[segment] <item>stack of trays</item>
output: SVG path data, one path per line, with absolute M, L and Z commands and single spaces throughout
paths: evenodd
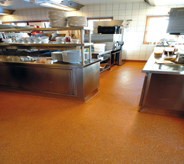
M 77 26 L 75 27 L 82 26 L 87 26 L 87 18 L 84 16 L 71 16 L 69 17 L 68 18 L 68 26 L 72 26 L 70 27 L 75 26 L 73 27 Z
M 77 63 L 81 62 L 81 51 L 63 51 L 63 62 L 73 63 Z
M 67 13 L 64 11 L 49 11 L 48 14 L 49 19 L 50 23 L 50 27 L 54 28 L 57 27 L 55 28 L 60 27 L 65 27 L 67 24 Z

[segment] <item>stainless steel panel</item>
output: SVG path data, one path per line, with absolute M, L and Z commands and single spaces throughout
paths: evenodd
M 7 85 L 8 77 L 8 73 L 7 75 L 8 69 L 8 68 L 9 67 L 0 65 L 0 85 Z
M 91 37 L 91 42 L 97 43 L 101 43 L 104 42 L 102 43 L 107 42 L 113 42 L 115 43 L 117 41 L 122 41 L 122 34 L 92 34 Z M 89 41 L 88 35 L 84 35 L 84 41 L 87 42 L 88 42 L 88 39 Z
M 184 84 L 184 76 L 177 75 L 161 74 L 152 74 L 152 75 L 149 87 L 145 100 L 145 105 L 143 102 L 143 106 L 148 107 L 156 108 L 161 109 L 167 109 L 179 111 L 184 111 Z
M 0 85 L 11 86 L 11 87 L 20 88 L 28 90 L 35 90 L 53 92 L 65 94 L 73 94 L 72 90 L 73 80 L 71 76 L 71 69 L 64 69 L 66 70 L 59 69 L 39 68 L 31 68 L 23 66 L 18 66 L 6 65 L 4 66 L 0 65 L 0 77 L 2 77 L 0 80 Z
M 82 98 L 86 97 L 84 95 L 84 79 L 83 68 L 76 68 L 75 71 L 75 95 L 77 95 L 77 97 L 84 97 Z
M 88 67 L 85 67 L 84 70 L 84 93 L 85 97 L 89 94 L 93 92 L 93 91 L 99 87 L 100 75 L 100 62 L 99 62 L 97 63 L 96 63 Z
M 25 74 L 24 76 L 22 73 L 22 78 L 18 78 L 21 83 L 21 88 L 26 89 L 33 90 L 37 90 L 53 92 L 65 94 L 72 94 L 70 80 L 71 82 L 70 72 L 71 70 L 52 69 L 44 68 L 32 68 L 20 67 L 20 70 L 26 73 Z
M 96 28 L 99 26 L 113 26 L 117 25 L 118 26 L 122 26 L 123 20 L 114 20 L 110 21 L 94 21 L 93 25 L 95 29 Z

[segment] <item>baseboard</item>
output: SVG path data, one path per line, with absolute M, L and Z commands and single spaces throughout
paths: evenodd
M 179 111 L 167 109 L 162 109 L 147 107 L 140 107 L 139 110 L 139 112 L 148 113 L 162 115 L 164 115 L 176 117 L 184 118 L 184 111 Z
M 144 63 L 148 61 L 146 60 L 122 60 L 122 62 L 144 62 Z
M 35 96 L 51 98 L 60 99 L 75 101 L 79 101 L 85 103 L 87 103 L 89 101 L 99 93 L 98 89 L 96 89 L 90 94 L 83 98 L 81 97 L 76 97 L 73 95 L 66 95 L 57 93 L 41 91 L 35 91 L 25 90 L 17 88 L 10 87 L 4 86 L 0 86 L 0 91 L 3 92 L 8 92 L 12 93 L 28 95 Z

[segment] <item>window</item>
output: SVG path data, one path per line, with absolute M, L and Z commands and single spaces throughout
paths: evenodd
M 145 31 L 143 44 L 149 44 L 149 42 L 159 42 L 160 40 L 160 39 L 164 38 L 166 39 L 171 38 L 176 36 L 170 35 L 167 33 L 166 34 L 168 23 L 169 17 L 167 16 L 147 16 L 146 26 Z

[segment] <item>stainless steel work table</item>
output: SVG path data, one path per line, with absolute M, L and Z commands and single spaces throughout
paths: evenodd
M 58 62 L 50 62 L 50 64 L 30 62 L 11 62 L 0 60 L 0 85 L 2 90 L 11 89 L 32 92 L 36 93 L 49 94 L 55 95 L 66 98 L 66 97 L 70 98 L 74 98 L 78 100 L 84 101 L 88 101 L 92 96 L 98 92 L 99 83 L 100 69 L 99 71 L 100 65 L 100 60 L 93 59 L 90 61 L 85 61 L 85 66 L 81 63 L 77 64 L 73 64 Z
M 175 116 L 179 116 L 179 117 L 183 116 L 184 112 L 184 66 L 180 64 L 159 64 L 155 63 L 155 59 L 154 54 L 153 52 L 152 54 L 145 65 L 142 71 L 145 75 L 143 87 L 139 105 L 140 107 L 140 112 L 146 112 L 160 114 Z M 163 60 L 164 55 L 162 55 L 162 57 L 158 59 L 157 57 L 158 62 Z

